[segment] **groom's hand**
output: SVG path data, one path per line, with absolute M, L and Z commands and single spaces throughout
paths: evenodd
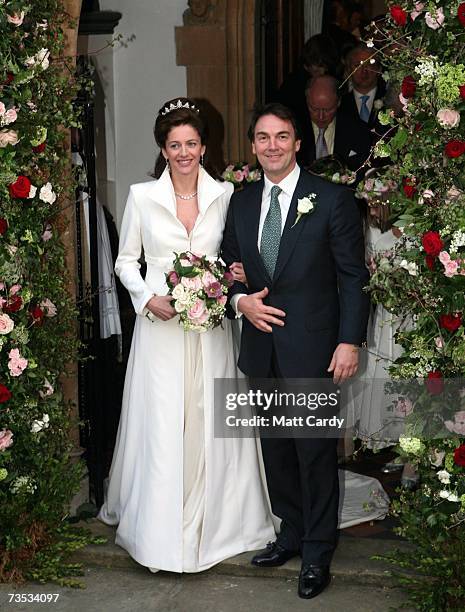
M 333 372 L 333 380 L 335 384 L 339 384 L 351 377 L 356 373 L 358 366 L 358 347 L 352 344 L 340 343 L 335 349 L 328 372 Z
M 263 304 L 263 299 L 268 295 L 269 291 L 266 286 L 264 289 L 258 292 L 241 297 L 238 301 L 237 308 L 257 329 L 264 332 L 271 333 L 272 329 L 271 324 L 280 326 L 284 326 L 284 321 L 277 317 L 285 317 L 286 313 L 279 309 Z

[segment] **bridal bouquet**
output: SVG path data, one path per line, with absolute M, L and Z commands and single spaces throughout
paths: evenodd
M 226 306 L 226 295 L 234 280 L 232 274 L 226 270 L 222 260 L 209 261 L 207 257 L 194 254 L 190 252 L 184 252 L 179 254 L 175 253 L 173 269 L 166 274 L 166 282 L 173 299 L 173 305 L 179 316 L 179 321 L 185 331 L 192 331 L 203 332 L 214 328 L 221 324 L 225 314 Z

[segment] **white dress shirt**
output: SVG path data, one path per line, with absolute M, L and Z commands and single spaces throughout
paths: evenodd
M 377 86 L 365 94 L 359 92 L 354 88 L 352 94 L 353 92 L 359 115 L 362 103 L 361 97 L 365 95 L 369 96 L 366 103 L 369 111 L 371 113 L 373 106 L 377 89 Z
M 281 218 L 282 222 L 281 229 L 281 236 L 284 229 L 294 191 L 295 191 L 300 174 L 300 167 L 296 164 L 292 171 L 280 182 L 276 184 L 272 182 L 264 174 L 264 186 L 262 196 L 261 208 L 257 241 L 258 250 L 260 251 L 261 236 L 265 219 L 270 207 L 271 195 L 271 190 L 273 186 L 278 185 L 282 190 L 278 197 L 281 211 Z M 237 310 L 237 304 L 240 298 L 247 294 L 237 294 L 231 298 L 231 305 L 238 317 L 242 316 L 241 312 Z

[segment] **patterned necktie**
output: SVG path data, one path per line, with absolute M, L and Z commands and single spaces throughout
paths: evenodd
M 260 253 L 265 266 L 271 278 L 273 277 L 277 259 L 281 237 L 282 221 L 281 210 L 278 197 L 282 190 L 279 186 L 275 185 L 271 190 L 270 206 L 263 225 L 260 246 Z
M 367 104 L 369 97 L 368 95 L 363 95 L 360 97 L 361 101 L 361 105 L 359 115 L 361 120 L 365 122 L 366 124 L 369 120 L 370 114 Z
M 320 127 L 316 144 L 315 153 L 315 158 L 318 159 L 328 156 L 328 151 L 326 142 L 324 134 L 325 134 L 326 128 Z

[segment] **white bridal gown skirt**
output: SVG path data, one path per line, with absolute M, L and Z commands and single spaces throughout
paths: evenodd
M 266 488 L 259 441 L 253 438 L 220 438 L 214 436 L 214 379 L 237 377 L 230 322 L 224 321 L 224 326 L 204 333 L 184 332 L 176 321 L 152 323 L 144 317 L 138 317 L 128 364 L 120 422 L 105 501 L 98 518 L 107 524 L 117 526 L 116 543 L 128 551 L 137 562 L 150 568 L 178 572 L 199 572 L 237 554 L 263 548 L 267 541 L 274 539 L 274 530 Z

